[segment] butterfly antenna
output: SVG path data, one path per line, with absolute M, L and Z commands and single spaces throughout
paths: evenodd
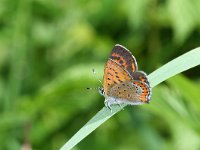
M 85 89 L 90 90 L 98 90 L 99 88 L 98 87 L 92 88 L 88 87 Z
M 93 73 L 95 77 L 101 84 L 103 87 L 103 83 L 102 82 L 98 77 L 94 69 L 93 68 Z

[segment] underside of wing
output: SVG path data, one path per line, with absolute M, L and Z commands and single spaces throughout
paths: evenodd
M 119 84 L 126 81 L 131 81 L 131 78 L 128 72 L 124 70 L 121 66 L 121 65 L 110 59 L 109 59 L 106 64 L 105 66 L 104 73 L 104 80 L 103 78 L 104 91 L 105 95 L 107 95 L 113 85 Z
M 151 89 L 149 85 L 149 84 L 146 83 L 141 81 L 133 81 L 132 84 L 133 82 L 134 86 L 140 89 L 140 94 L 139 99 L 144 102 L 147 103 L 150 101 L 151 95 Z
M 143 82 L 138 81 L 128 82 L 127 81 L 115 85 L 111 88 L 108 94 L 108 97 L 109 95 L 111 101 L 109 102 L 112 104 L 126 103 L 128 104 L 135 105 L 139 104 L 148 103 L 150 99 L 150 90 L 147 84 Z M 115 101 L 115 102 L 113 101 L 114 99 Z
M 146 73 L 142 71 L 136 71 L 132 76 L 133 80 L 138 80 L 145 83 L 149 85 L 149 83 Z
M 137 90 L 136 86 L 131 82 L 124 82 L 117 84 L 113 86 L 108 94 L 110 96 L 116 98 L 123 99 L 131 101 L 131 100 L 135 100 L 139 99 L 139 95 L 141 94 L 141 89 L 139 89 Z
M 118 44 L 116 44 L 113 49 L 111 54 L 109 58 L 118 63 L 132 76 L 134 72 L 138 70 L 138 68 L 137 63 L 135 58 L 128 49 Z

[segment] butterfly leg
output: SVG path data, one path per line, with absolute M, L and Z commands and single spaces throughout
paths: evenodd
M 118 100 L 115 100 L 116 103 L 123 111 L 124 109 L 121 104 L 116 101 Z
M 118 103 L 116 104 L 123 110 L 125 109 L 120 105 L 122 104 Z
M 105 106 L 111 111 L 112 114 L 112 109 L 108 100 L 105 100 L 104 102 Z

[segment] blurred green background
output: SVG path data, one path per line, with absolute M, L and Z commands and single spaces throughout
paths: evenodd
M 86 91 L 86 87 L 96 87 L 101 86 L 92 73 L 92 68 L 96 70 L 98 76 L 102 79 L 104 65 L 114 45 L 118 43 L 123 45 L 132 51 L 138 62 L 140 70 L 144 70 L 148 74 L 169 61 L 200 45 L 200 0 L 127 0 L 123 1 L 117 0 L 104 0 L 100 1 L 88 0 L 8 0 L 0 0 L 0 150 L 7 150 L 51 150 L 58 149 L 92 117 L 104 106 L 104 98 L 95 90 Z M 186 150 L 200 150 L 200 68 L 196 67 L 172 78 L 153 89 L 152 101 L 149 105 L 135 106 L 129 106 L 110 119 L 81 142 L 74 149 L 100 150 L 104 149 L 115 150 Z

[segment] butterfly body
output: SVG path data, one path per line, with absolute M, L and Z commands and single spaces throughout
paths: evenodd
M 118 44 L 116 45 L 115 45 L 109 58 L 106 64 L 105 63 L 104 76 L 103 87 L 104 88 L 100 89 L 100 93 L 105 97 L 105 105 L 110 108 L 111 108 L 112 105 L 117 104 L 121 105 L 120 104 L 124 103 L 132 105 L 138 105 L 142 104 L 147 103 L 150 101 L 151 94 L 151 90 L 147 76 L 143 71 L 138 71 L 138 68 L 136 60 L 129 50 L 122 46 Z

